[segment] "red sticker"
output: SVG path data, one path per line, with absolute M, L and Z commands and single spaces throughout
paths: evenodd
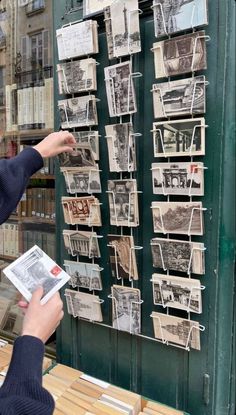
M 55 266 L 54 267 L 50 272 L 51 272 L 55 277 L 59 275 L 61 273 L 62 269 L 57 265 Z
M 198 173 L 198 165 L 196 165 L 192 164 L 191 167 L 191 173 Z

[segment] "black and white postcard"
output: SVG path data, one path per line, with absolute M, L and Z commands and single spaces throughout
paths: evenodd
M 158 202 L 152 202 L 152 210 L 154 231 L 155 233 L 174 234 L 199 235 L 203 235 L 203 210 L 201 202 Z
M 107 97 L 109 112 L 110 117 L 120 116 L 133 113 L 137 111 L 135 93 L 132 75 L 131 61 L 127 61 L 112 66 L 106 67 L 104 69 L 106 88 Z
M 201 350 L 200 343 L 200 327 L 198 322 L 177 317 L 165 314 L 164 313 L 152 312 L 151 316 L 153 320 L 154 332 L 155 338 L 160 339 L 164 343 L 169 343 L 179 345 L 186 348 L 186 349 L 191 348 L 198 350 Z
M 141 329 L 141 303 L 140 290 L 138 289 L 128 287 L 124 286 L 114 285 L 111 287 L 112 307 L 112 313 L 113 327 L 119 330 L 125 331 L 134 334 L 140 333 Z
M 176 195 L 199 196 L 204 196 L 204 167 L 203 163 L 199 162 L 187 162 L 183 163 L 175 162 L 170 163 L 153 163 L 151 168 L 152 172 L 153 192 L 154 194 L 165 195 Z
M 204 31 L 200 31 L 154 43 L 153 46 L 155 69 L 155 76 L 157 79 L 177 75 L 203 70 L 207 68 L 206 51 L 206 37 Z
M 107 234 L 108 241 L 109 253 L 111 269 L 111 273 L 114 278 L 118 279 L 127 279 L 132 280 L 130 279 L 138 280 L 138 273 L 136 260 L 135 249 L 134 241 L 133 236 L 125 235 L 117 235 Z
M 79 144 L 75 147 L 74 147 L 72 152 L 70 153 L 65 152 L 58 155 L 59 163 L 61 168 L 74 168 L 78 170 L 83 169 L 87 170 L 89 168 L 97 168 L 97 164 L 95 162 L 91 146 L 88 144 Z
M 108 194 L 110 213 L 110 224 L 117 226 L 127 226 L 134 227 L 139 225 L 138 197 L 137 188 L 137 183 L 135 179 L 126 179 L 124 180 L 108 180 Z
M 61 129 L 65 129 L 79 127 L 90 126 L 98 124 L 97 112 L 96 101 L 96 97 L 93 95 L 85 95 L 87 96 L 82 96 L 74 98 L 63 100 L 58 101 L 58 105 L 61 125 Z
M 98 241 L 98 236 L 95 232 L 83 231 L 71 230 L 67 229 L 63 231 L 63 237 L 65 248 L 71 256 L 85 256 L 91 258 L 100 258 L 100 251 Z
M 98 53 L 98 35 L 97 24 L 96 20 L 88 20 L 68 25 L 56 30 L 56 34 L 59 60 L 64 60 L 77 57 L 86 56 Z
M 151 241 L 151 247 L 153 262 L 153 266 L 165 270 L 169 270 L 178 271 L 186 273 L 193 273 L 203 275 L 205 274 L 205 251 L 204 244 L 202 243 L 185 241 L 181 240 L 158 238 L 153 238 Z
M 152 89 L 153 93 L 154 115 L 155 118 L 164 118 L 187 115 L 204 114 L 205 112 L 205 101 L 206 97 L 205 93 L 206 81 L 204 76 L 197 76 L 197 77 L 161 83 L 154 84 Z
M 76 287 L 89 289 L 90 291 L 95 290 L 102 290 L 101 269 L 98 264 L 80 262 L 65 260 L 64 265 L 66 271 L 70 277 L 69 283 L 73 288 L 77 288 Z
M 71 94 L 88 91 L 94 91 L 97 89 L 96 70 L 96 60 L 92 58 L 85 59 L 76 61 L 72 61 L 58 64 L 57 67 L 58 78 L 59 94 Z
M 107 125 L 105 126 L 107 143 L 108 148 L 109 164 L 109 168 L 111 172 L 119 172 L 126 171 L 130 172 L 136 170 L 136 159 L 135 142 L 135 138 L 133 130 L 133 127 L 131 123 L 118 123 L 120 124 Z
M 40 286 L 42 286 L 44 291 L 41 303 L 44 304 L 51 298 L 53 294 L 69 281 L 70 276 L 63 270 L 41 249 L 36 244 L 2 271 L 7 277 L 28 301 L 30 301 L 33 292 Z
M 208 25 L 207 4 L 207 0 L 174 0 L 174 2 L 171 0 L 153 0 L 153 10 L 154 20 L 155 36 L 158 37 L 165 35 L 170 35 L 178 32 L 183 31 L 201 26 Z
M 205 122 L 204 118 L 196 118 L 192 119 L 185 119 L 170 121 L 159 122 L 153 123 L 153 134 L 154 156 L 157 157 L 172 157 L 205 155 Z
M 92 150 L 93 156 L 95 161 L 99 160 L 99 135 L 98 131 L 90 130 L 86 130 L 88 131 L 79 131 L 73 132 L 73 136 L 75 137 L 77 143 L 80 144 L 89 144 Z
M 155 305 L 159 305 L 165 307 L 167 307 L 184 310 L 188 312 L 192 312 L 200 314 L 202 313 L 202 297 L 201 292 L 202 288 L 199 280 L 192 279 L 188 278 L 183 278 L 171 275 L 172 276 L 161 274 L 152 274 L 153 296 L 153 301 Z
M 62 197 L 61 201 L 62 205 L 65 223 L 73 225 L 78 224 L 90 226 L 101 226 L 101 221 L 100 204 L 98 199 L 93 196 L 84 196 L 82 197 Z
M 77 291 L 69 289 L 65 289 L 65 294 L 67 305 L 68 314 L 70 314 L 74 317 L 83 318 L 88 320 L 101 322 L 103 320 L 102 316 L 101 305 L 101 301 L 99 297 L 95 295 Z
M 81 171 L 76 170 L 76 168 L 62 168 L 60 169 L 64 176 L 65 180 L 66 188 L 67 192 L 71 194 L 82 193 L 86 193 L 90 194 L 97 193 L 101 193 L 101 188 L 100 173 L 98 169 L 93 168 L 87 169 L 89 170 L 84 169 Z
M 92 14 L 96 14 L 102 12 L 104 8 L 111 5 L 111 3 L 115 0 L 85 0 L 83 1 L 84 11 L 84 16 L 86 16 Z

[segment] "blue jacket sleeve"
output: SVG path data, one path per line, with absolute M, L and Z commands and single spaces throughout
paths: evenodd
M 44 346 L 41 340 L 32 336 L 22 336 L 15 340 L 12 358 L 6 378 L 0 390 L 0 415 L 36 415 L 51 415 L 54 410 L 54 400 L 47 390 L 42 387 L 42 366 L 44 351 Z
M 16 156 L 11 159 L 1 159 L 0 162 L 0 224 L 7 220 L 7 219 L 16 207 L 21 198 L 28 183 L 30 176 L 40 169 L 43 165 L 43 160 L 41 156 L 38 151 L 31 147 L 28 147 Z

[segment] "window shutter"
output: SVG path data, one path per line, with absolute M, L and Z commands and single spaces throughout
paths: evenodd
M 22 61 L 21 68 L 22 66 L 22 71 L 25 71 L 30 69 L 28 64 L 29 50 L 29 40 L 28 36 L 22 36 L 21 39 L 21 53 Z
M 43 42 L 43 67 L 51 66 L 50 65 L 51 60 L 50 57 L 50 34 L 49 30 L 43 30 L 42 34 Z

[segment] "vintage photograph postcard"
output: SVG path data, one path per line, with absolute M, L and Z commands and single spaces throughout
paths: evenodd
M 101 193 L 101 188 L 100 173 L 98 169 L 90 169 L 81 171 L 77 171 L 76 168 L 62 168 L 60 169 L 63 174 L 65 179 L 66 187 L 67 192 L 71 194 L 84 193 L 92 194 L 95 193 Z
M 74 98 L 63 100 L 59 100 L 58 103 L 61 127 L 63 129 L 96 125 L 98 124 L 96 98 L 94 95 L 85 95 L 87 96 L 82 96 Z
M 75 147 L 74 147 L 72 152 L 70 153 L 65 152 L 58 155 L 59 163 L 61 168 L 75 168 L 76 170 L 92 168 L 97 168 L 97 165 L 93 156 L 92 147 L 88 144 L 79 144 Z
M 82 197 L 62 197 L 61 201 L 63 210 L 65 223 L 73 225 L 78 224 L 90 226 L 101 226 L 101 221 L 100 204 L 98 199 L 93 196 L 84 196 Z
M 159 339 L 165 342 L 182 346 L 186 348 L 192 348 L 197 350 L 201 350 L 200 343 L 200 331 L 198 322 L 177 317 L 165 314 L 164 313 L 152 312 L 151 316 L 153 320 L 154 332 L 155 338 Z
M 136 170 L 136 162 L 135 139 L 134 133 L 133 131 L 133 127 L 131 123 L 118 123 L 120 124 L 106 125 L 105 127 L 107 143 L 108 148 L 109 164 L 109 168 L 111 172 L 119 172 L 126 171 L 130 172 Z
M 66 289 L 65 294 L 67 305 L 67 309 L 69 314 L 73 315 L 73 317 L 83 318 L 88 320 L 101 322 L 103 320 L 102 316 L 101 305 L 101 301 L 98 296 L 68 289 Z
M 113 327 L 119 330 L 128 332 L 134 334 L 140 333 L 141 329 L 141 301 L 140 290 L 138 289 L 128 287 L 124 286 L 114 285 L 111 287 L 112 309 L 112 313 Z
M 136 99 L 133 81 L 132 74 L 131 61 L 127 61 L 121 63 L 104 68 L 105 80 L 107 97 L 109 112 L 110 117 L 121 116 L 133 113 L 137 111 L 136 103 Z
M 202 313 L 202 303 L 201 286 L 200 281 L 188 278 L 183 278 L 171 275 L 155 274 L 152 275 L 153 295 L 153 301 L 155 305 L 159 305 L 165 307 L 167 307 L 184 310 L 188 312 L 193 312 L 198 314 Z
M 175 162 L 170 163 L 153 163 L 151 168 L 152 172 L 153 192 L 154 194 L 165 195 L 171 195 L 204 196 L 204 167 L 203 163 L 199 162 L 187 162 L 183 163 Z
M 185 241 L 181 240 L 158 238 L 153 238 L 151 241 L 151 247 L 153 262 L 153 266 L 165 270 L 169 270 L 178 271 L 186 273 L 193 273 L 203 275 L 205 274 L 205 251 L 204 244 L 202 243 Z
M 196 118 L 192 119 L 184 119 L 172 121 L 168 121 L 153 123 L 153 135 L 154 157 L 170 157 L 174 156 L 178 157 L 183 156 L 192 156 L 205 155 L 205 129 L 206 127 L 204 118 Z
M 138 272 L 136 260 L 135 249 L 134 241 L 133 236 L 123 235 L 117 235 L 107 234 L 108 241 L 109 253 L 112 277 L 118 279 L 131 279 L 138 280 Z
M 153 46 L 155 70 L 155 76 L 157 79 L 177 75 L 199 71 L 207 68 L 206 38 L 205 31 L 200 31 L 154 43 Z
M 111 3 L 115 0 L 84 0 L 83 5 L 84 3 L 84 16 L 86 16 L 92 14 L 96 14 L 102 12 L 104 8 L 111 5 Z
M 75 137 L 77 143 L 80 144 L 89 144 L 92 150 L 93 156 L 95 161 L 99 160 L 99 135 L 98 131 L 90 130 L 86 130 L 88 131 L 79 131 L 73 132 L 73 136 Z
M 98 236 L 95 232 L 83 231 L 77 231 L 67 229 L 63 231 L 63 237 L 65 248 L 71 256 L 85 256 L 91 258 L 100 258 L 100 252 L 98 240 Z
M 154 20 L 155 36 L 158 37 L 165 35 L 170 35 L 178 32 L 183 31 L 201 26 L 208 25 L 207 4 L 207 0 L 166 0 L 153 0 L 153 12 Z
M 96 70 L 96 60 L 92 58 L 85 59 L 76 61 L 72 61 L 58 64 L 57 67 L 58 78 L 59 94 L 71 94 L 88 91 L 94 91 L 97 89 Z
M 29 302 L 30 301 L 32 294 L 38 286 L 43 286 L 44 292 L 41 302 L 43 305 L 51 298 L 54 293 L 60 289 L 63 285 L 69 281 L 70 276 L 63 270 L 42 250 L 36 245 L 35 245 L 7 267 L 3 271 L 6 276 Z
M 138 195 L 137 190 L 137 183 L 135 179 L 126 179 L 124 180 L 108 180 L 108 196 L 110 212 L 110 224 L 116 226 L 129 226 L 134 227 L 139 225 Z
M 163 202 L 157 201 L 152 203 L 152 210 L 154 231 L 155 233 L 174 234 L 199 235 L 203 235 L 203 213 L 202 202 Z
M 70 277 L 69 283 L 73 288 L 77 288 L 76 287 L 89 289 L 90 291 L 95 290 L 102 290 L 101 269 L 98 264 L 80 262 L 65 260 L 64 265 L 66 271 Z
M 64 60 L 68 59 L 82 56 L 86 56 L 98 53 L 98 39 L 97 22 L 94 20 L 87 20 L 77 23 L 68 25 L 56 30 L 56 37 L 57 41 L 58 53 L 59 60 Z
M 152 89 L 153 93 L 154 115 L 155 118 L 165 118 L 186 115 L 195 115 L 204 114 L 206 109 L 205 106 L 205 101 L 206 97 L 205 93 L 206 81 L 204 76 L 197 76 L 197 77 L 161 83 L 154 84 Z

